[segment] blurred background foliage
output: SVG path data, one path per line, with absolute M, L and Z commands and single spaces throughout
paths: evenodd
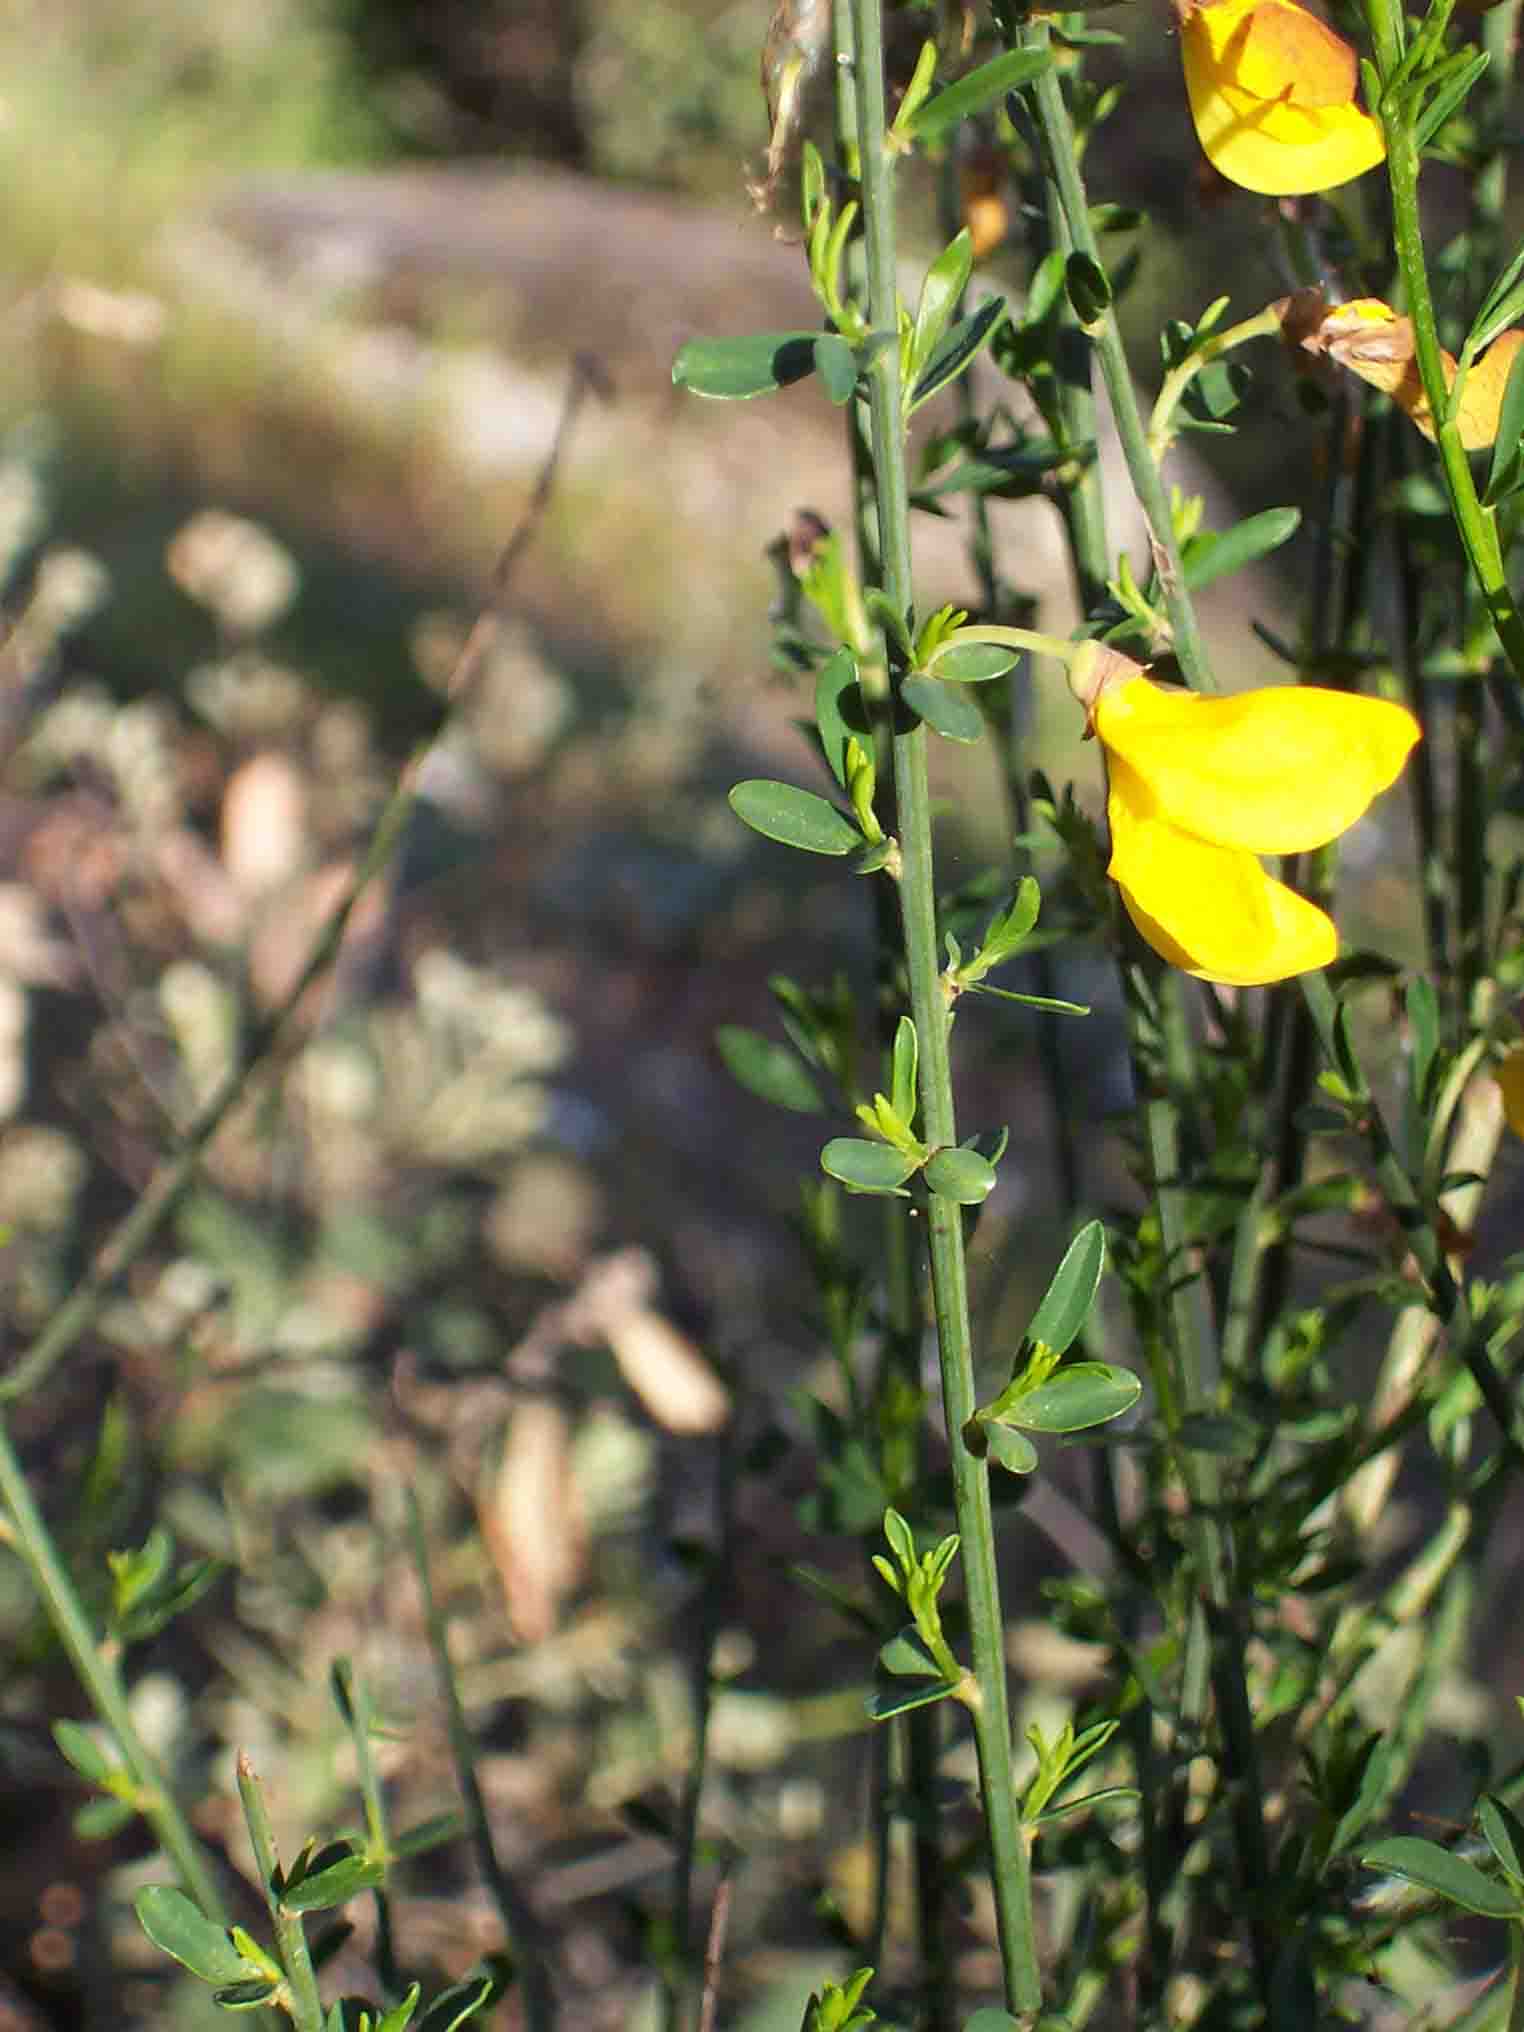
M 748 1858 L 732 1927 L 731 1978 L 755 2028 L 789 2024 L 831 1960 L 834 1914 L 862 1921 L 863 1658 L 787 1579 L 790 1560 L 831 1558 L 796 1507 L 811 1483 L 802 1442 L 784 1470 L 739 1474 L 719 1435 L 732 1408 L 804 1439 L 780 1392 L 820 1362 L 787 1213 L 820 1139 L 735 1092 L 711 1048 L 718 1023 L 760 1020 L 769 970 L 864 972 L 870 927 L 842 930 L 841 889 L 743 836 L 723 804 L 735 776 L 801 767 L 790 692 L 767 670 L 765 545 L 803 504 L 839 516 L 849 499 L 837 417 L 807 393 L 739 418 L 673 399 L 669 358 L 690 332 L 813 321 L 797 260 L 745 195 L 765 149 L 760 0 L 8 0 L 1 10 L 0 559 L 8 620 L 0 705 L 0 1187 L 6 1343 L 25 1347 L 295 972 L 349 874 L 409 743 L 439 723 L 443 681 L 556 430 L 574 350 L 594 354 L 606 400 L 585 410 L 475 699 L 430 758 L 405 846 L 272 1073 L 253 1080 L 165 1243 L 137 1266 L 89 1341 L 17 1414 L 28 1463 L 81 1577 L 160 1521 L 227 1571 L 195 1613 L 139 1653 L 134 1704 L 211 1840 L 238 1849 L 230 1760 L 249 1748 L 291 1844 L 356 1812 L 326 1670 L 348 1653 L 399 1730 L 385 1762 L 401 1826 L 454 1801 L 445 1736 L 401 1539 L 400 1488 L 420 1490 L 500 1839 L 556 1931 L 570 2024 L 638 2026 L 661 1950 L 673 1806 L 695 1742 L 694 1645 L 706 1614 L 721 1623 L 706 1830 Z M 193 2025 L 196 2006 L 130 1920 L 142 1838 L 85 1843 L 44 1721 L 81 1704 L 19 1572 L 0 1557 L 0 1963 L 17 2025 Z M 1253 236 L 1194 204 L 1184 107 L 1171 84 L 1168 115 L 1103 133 L 1096 189 L 1158 202 L 1164 223 L 1136 297 L 1140 326 L 1243 283 L 1252 307 L 1279 289 Z M 1015 1143 L 978 1244 L 986 1327 L 1022 1318 L 1060 1242 L 1021 1018 L 988 1026 L 969 1069 L 971 1113 L 1013 1123 Z M 453 1976 L 497 1937 L 463 1848 L 430 1860 L 402 1916 L 408 1962 Z M 1060 953 L 1058 991 L 1100 998 L 1074 1106 L 1101 1122 L 1125 1080 L 1099 967 Z M 1047 509 L 1023 502 L 993 512 L 1058 627 L 1068 612 Z M 997 801 L 979 760 L 944 764 L 972 867 L 1000 849 Z M 1291 390 L 1270 371 L 1259 436 L 1239 441 L 1250 509 L 1273 499 Z M 1096 1664 L 1087 1647 L 1031 1642 L 1032 1712 L 1060 1713 Z M 727 1599 L 706 1608 L 692 1553 L 732 1537 L 740 1549 Z M 957 525 L 927 529 L 937 600 L 969 583 Z M 959 1975 L 974 1990 L 994 1967 L 987 1914 L 969 1914 Z M 1096 1133 L 1090 1189 L 1125 1190 L 1126 1153 Z M 1118 13 L 1146 57 L 1137 105 L 1172 53 Z

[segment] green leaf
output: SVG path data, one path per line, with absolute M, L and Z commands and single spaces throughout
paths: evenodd
M 482 1976 L 469 1979 L 451 1987 L 433 2000 L 417 2026 L 417 2032 L 454 2032 L 494 2002 L 500 1993 L 500 1986 L 492 1977 Z
M 1432 1842 L 1416 1837 L 1399 1836 L 1388 1839 L 1361 1853 L 1360 1860 L 1367 1867 L 1383 1871 L 1435 1893 L 1463 1909 L 1486 1917 L 1512 1919 L 1521 1915 L 1521 1893 L 1496 1883 L 1474 1866 Z
M 691 340 L 680 349 L 672 367 L 673 384 L 701 396 L 718 399 L 747 399 L 801 380 L 814 371 L 817 333 L 793 331 Z
M 984 723 L 979 708 L 960 691 L 942 684 L 935 678 L 916 673 L 905 678 L 900 688 L 901 699 L 927 725 L 943 737 L 965 744 L 977 743 L 983 733 Z
M 52 1725 L 53 1737 L 61 1753 L 79 1774 L 94 1784 L 105 1785 L 124 1770 L 119 1760 L 106 1749 L 92 1730 L 84 1725 L 68 1720 L 61 1720 Z
M 981 1421 L 989 1456 L 1005 1471 L 1019 1475 L 1031 1474 L 1039 1465 L 1039 1456 L 1033 1443 L 1016 1428 L 992 1421 Z
M 1503 1800 L 1484 1794 L 1478 1802 L 1477 1815 L 1483 1836 L 1504 1870 L 1514 1881 L 1524 1888 L 1524 1826 Z
M 1298 527 L 1301 517 L 1299 508 L 1287 507 L 1267 509 L 1242 521 L 1227 531 L 1198 533 L 1186 544 L 1182 560 L 1187 587 L 1195 591 L 1240 569 L 1284 544 Z
M 1492 286 L 1479 310 L 1464 344 L 1475 353 L 1483 351 L 1499 333 L 1515 322 L 1524 310 L 1524 248 L 1520 248 Z
M 734 786 L 728 799 L 735 814 L 751 829 L 779 843 L 804 851 L 831 856 L 844 856 L 863 844 L 861 833 L 839 809 L 817 795 L 780 782 L 763 779 L 748 779 Z
M 1025 1826 L 1039 1827 L 1058 1821 L 1073 1813 L 1088 1810 L 1102 1803 L 1124 1800 L 1134 1801 L 1142 1797 L 1137 1788 L 1125 1785 L 1102 1787 L 1093 1792 L 1060 1802 L 1026 1819 Z
M 945 336 L 919 379 L 914 383 L 908 406 L 908 411 L 913 411 L 958 377 L 987 343 L 1005 316 L 1007 307 L 1003 298 L 995 297 L 987 300 L 976 312 L 958 321 Z
M 933 356 L 972 273 L 973 260 L 971 235 L 964 227 L 930 266 L 923 282 L 913 327 L 909 360 L 909 372 L 912 379 L 918 378 Z
M 823 334 L 814 341 L 813 357 L 815 369 L 830 400 L 839 407 L 852 400 L 858 380 L 858 359 L 853 347 L 840 334 Z
M 907 1624 L 900 1632 L 881 1647 L 878 1656 L 879 1665 L 891 1675 L 914 1677 L 941 1677 L 941 1669 L 913 1626 Z
M 303 1878 L 283 1892 L 280 1902 L 286 1910 L 298 1913 L 331 1908 L 343 1904 L 363 1890 L 378 1887 L 385 1882 L 386 1873 L 384 1865 L 362 1854 L 350 1854 L 342 1859 Z
M 1468 58 L 1465 51 L 1457 51 L 1455 65 L 1449 76 L 1438 88 L 1416 123 L 1414 138 L 1417 149 L 1421 151 L 1428 147 L 1451 117 L 1459 108 L 1488 67 L 1490 59 L 1485 51 L 1473 51 Z
M 1089 1429 L 1109 1422 L 1132 1408 L 1141 1394 L 1141 1382 L 1133 1372 L 1117 1366 L 1095 1362 L 1079 1362 L 1059 1371 L 1050 1381 L 1021 1396 L 1001 1420 L 1031 1430 L 1060 1434 Z
M 419 1984 L 415 1982 L 401 2001 L 378 2022 L 375 2032 L 405 2032 L 420 1999 L 421 1992 Z
M 1019 662 L 1022 652 L 1000 644 L 959 642 L 955 639 L 931 658 L 928 668 L 936 678 L 945 682 L 966 683 L 984 683 L 1002 676 Z
M 918 1097 L 918 1073 L 919 1041 L 914 1022 L 908 1015 L 902 1014 L 897 1023 L 892 1052 L 891 1091 L 891 1104 L 896 1114 L 908 1125 L 914 1121 Z
M 230 1984 L 213 1992 L 214 2001 L 222 2008 L 231 2011 L 244 2011 L 263 2008 L 277 1995 L 280 1986 L 268 1977 L 263 1975 Z
M 1025 2023 L 998 2007 L 988 2006 L 976 2010 L 965 2022 L 961 2032 L 1025 2032 Z
M 1410 982 L 1406 993 L 1405 1002 L 1411 1045 L 1409 1068 L 1410 1091 L 1415 1106 L 1422 1110 L 1428 1096 L 1431 1076 L 1440 1045 L 1440 1019 L 1437 995 L 1433 985 L 1426 976 L 1418 976 Z
M 1091 1221 L 1081 1230 L 1067 1250 L 1028 1327 L 1026 1338 L 1061 1354 L 1072 1344 L 1088 1317 L 1106 1262 L 1105 1232 L 1100 1221 Z
M 917 1168 L 915 1160 L 886 1144 L 862 1139 L 836 1138 L 826 1144 L 820 1158 L 822 1169 L 854 1192 L 874 1194 L 896 1194 Z
M 1069 255 L 1065 265 L 1065 289 L 1070 303 L 1080 324 L 1087 327 L 1095 324 L 1108 308 L 1112 300 L 1111 286 L 1103 267 L 1089 254 L 1076 250 Z
M 225 1929 L 208 1920 L 190 1899 L 173 1886 L 155 1885 L 141 1890 L 133 1904 L 141 1927 L 154 1944 L 200 1979 L 212 1984 L 231 1984 L 247 1980 L 253 1965 L 234 1947 Z M 261 1983 L 268 1989 L 268 1979 L 260 1977 Z
M 925 1165 L 924 1176 L 930 1190 L 961 1205 L 980 1205 L 989 1195 L 998 1180 L 995 1168 L 976 1150 L 964 1147 L 951 1147 L 938 1150 Z
M 867 753 L 871 747 L 871 734 L 863 708 L 855 658 L 850 649 L 841 647 L 823 664 L 817 676 L 815 692 L 815 720 L 817 733 L 827 762 L 839 786 L 847 788 L 847 743 L 855 738 Z
M 879 1689 L 866 1698 L 865 1707 L 870 1718 L 877 1721 L 887 1720 L 897 1715 L 930 1705 L 954 1695 L 959 1690 L 954 1684 L 940 1681 L 934 1685 L 911 1688 Z
M 1492 506 L 1519 485 L 1521 441 L 1524 437 L 1524 345 L 1516 352 L 1503 395 L 1486 487 L 1482 497 L 1484 506 Z
M 742 1086 L 762 1100 L 792 1112 L 820 1114 L 825 1106 L 814 1079 L 792 1049 L 743 1026 L 725 1025 L 716 1032 L 716 1046 L 728 1072 Z
M 109 1839 L 123 1830 L 136 1816 L 137 1809 L 128 1801 L 117 1797 L 96 1797 L 85 1802 L 74 1815 L 71 1823 L 75 1833 L 83 1840 Z
M 910 134 L 920 143 L 939 143 L 962 121 L 1010 93 L 1031 83 L 1052 65 L 1050 51 L 1013 51 L 977 68 L 930 99 L 910 122 Z

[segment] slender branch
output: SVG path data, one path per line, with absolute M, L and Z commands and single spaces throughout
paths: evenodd
M 497 1853 L 485 1801 L 476 1772 L 476 1755 L 448 1648 L 446 1620 L 434 1594 L 421 1515 L 415 1490 L 408 1486 L 405 1493 L 411 1550 L 422 1596 L 429 1639 L 447 1715 L 453 1758 L 479 1868 L 497 1907 L 513 1954 L 529 2032 L 553 2032 L 555 2017 L 554 2000 L 542 1951 L 539 1923 L 524 1892 L 506 1870 Z
M 269 1911 L 286 1980 L 283 2001 L 297 2032 L 323 2032 L 324 2014 L 301 1914 L 290 1910 L 281 1899 L 279 1862 L 263 1790 L 246 1752 L 238 1752 L 236 1775 L 260 1886 Z
M 1175 653 L 1187 682 L 1196 689 L 1216 688 L 1184 575 L 1167 495 L 1148 438 L 1114 312 L 1109 304 L 1087 330 L 1096 350 L 1129 475 L 1148 524 L 1153 558 L 1169 618 Z M 1101 267 L 1100 252 L 1091 221 L 1089 203 L 1078 170 L 1074 129 L 1057 69 L 1049 68 L 1029 87 L 1048 157 L 1048 167 L 1074 250 Z M 1046 48 L 1050 39 L 1044 23 L 1021 28 L 1010 39 L 1013 47 Z
M 961 1209 L 934 1192 L 926 1206 L 933 1294 L 958 1527 L 961 1541 L 977 1701 L 972 1706 L 989 1843 L 1007 2005 L 1016 2014 L 1033 2017 L 1042 2005 L 1031 1901 L 1029 1849 L 1019 1821 L 1012 1766 L 1004 1645 L 987 1468 L 970 1450 L 963 1434 L 976 1406 Z M 957 1143 L 948 1042 L 948 1011 L 940 988 L 926 730 L 919 723 L 894 735 L 893 748 L 903 862 L 900 890 L 912 1014 L 917 1027 L 924 1136 L 936 1147 Z M 898 326 L 893 178 L 885 141 L 882 0 L 852 0 L 857 107 L 871 324 L 875 332 L 895 333 Z M 876 350 L 867 371 L 885 594 L 897 612 L 908 614 L 912 593 L 905 450 L 897 347 L 892 342 Z
M 1496 632 L 1516 676 L 1524 681 L 1524 619 L 1508 586 L 1495 511 L 1482 506 L 1452 408 L 1425 256 L 1418 192 L 1420 162 L 1410 110 L 1400 109 L 1384 117 L 1395 248 L 1404 286 L 1422 384 L 1435 424 L 1443 481 L 1457 529 Z M 1368 0 L 1368 17 L 1383 84 L 1390 78 L 1401 56 L 1404 32 L 1401 0 Z
M 120 1677 L 85 1612 L 78 1593 L 31 1494 L 30 1487 L 0 1415 L 0 1500 L 5 1507 L 8 1541 L 25 1566 L 43 1608 L 97 1714 L 107 1725 L 134 1784 L 134 1805 L 148 1823 L 186 1892 L 210 1919 L 226 1924 L 225 1904 L 208 1861 L 173 1795 L 168 1779 L 136 1728 Z

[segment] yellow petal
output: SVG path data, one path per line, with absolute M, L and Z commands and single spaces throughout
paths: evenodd
M 1355 103 L 1355 52 L 1316 17 L 1286 0 L 1206 0 L 1183 14 L 1181 44 L 1188 95 L 1201 146 L 1221 174 L 1249 189 L 1273 196 L 1327 190 L 1363 173 L 1385 158 L 1384 141 L 1378 124 Z
M 1524 1044 L 1510 1050 L 1494 1069 L 1494 1075 L 1502 1094 L 1505 1121 L 1516 1136 L 1524 1137 Z
M 1383 700 L 1311 686 L 1270 687 L 1222 697 L 1166 689 L 1137 677 L 1103 693 L 1095 708 L 1094 726 L 1108 752 L 1124 760 L 1144 785 L 1159 815 L 1206 841 L 1255 854 L 1297 852 L 1327 843 L 1351 826 L 1399 773 L 1421 730 L 1407 709 Z
M 1301 108 L 1325 108 L 1354 102 L 1359 70 L 1353 49 L 1320 20 L 1299 6 L 1284 4 L 1284 0 L 1262 0 L 1248 14 L 1232 38 L 1233 85 L 1264 99 L 1282 99 Z
M 1378 299 L 1359 299 L 1335 307 L 1304 343 L 1390 396 L 1431 441 L 1436 435 L 1432 414 L 1420 378 L 1411 323 Z M 1469 369 L 1456 418 L 1462 446 L 1470 452 L 1494 443 L 1505 389 L 1518 348 L 1524 341 L 1524 329 L 1504 331 Z M 1447 388 L 1454 385 L 1457 362 L 1442 348 L 1441 363 Z
M 1329 917 L 1269 875 L 1251 854 L 1211 845 L 1158 817 L 1146 788 L 1121 760 L 1111 758 L 1108 811 L 1114 846 L 1109 871 L 1140 934 L 1165 960 L 1191 974 L 1228 985 L 1259 986 L 1329 964 L 1337 954 L 1337 934 Z

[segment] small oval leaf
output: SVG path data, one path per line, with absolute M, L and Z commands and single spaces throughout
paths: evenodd
M 1187 587 L 1196 591 L 1264 556 L 1286 542 L 1301 522 L 1300 510 L 1293 507 L 1271 508 L 1249 517 L 1223 533 L 1204 532 L 1192 538 L 1185 548 L 1182 561 Z
M 1091 1221 L 1075 1235 L 1028 1327 L 1027 1339 L 1041 1342 L 1060 1354 L 1070 1346 L 1088 1317 L 1105 1264 L 1106 1252 L 1105 1231 L 1100 1221 Z
M 977 706 L 958 690 L 941 684 L 934 678 L 917 673 L 906 678 L 899 689 L 902 700 L 926 724 L 943 737 L 966 744 L 977 742 L 984 731 L 983 718 Z
M 930 1677 L 941 1678 L 941 1669 L 912 1625 L 908 1625 L 881 1647 L 878 1656 L 880 1666 L 887 1672 L 896 1676 L 923 1678 Z
M 186 1895 L 172 1886 L 157 1885 L 144 1888 L 134 1902 L 139 1923 L 151 1941 L 170 1957 L 209 1984 L 233 1984 L 249 1979 L 253 1965 L 234 1947 L 225 1930 L 207 1919 Z
M 1019 1398 L 1006 1415 L 1010 1421 L 1030 1430 L 1063 1433 L 1085 1430 L 1107 1423 L 1131 1409 L 1141 1395 L 1141 1382 L 1134 1372 L 1108 1364 L 1082 1361 L 1057 1372 L 1047 1383 Z
M 1489 1795 L 1483 1795 L 1478 1803 L 1478 1818 L 1484 1838 L 1506 1873 L 1524 1887 L 1524 1826 L 1505 1803 Z
M 53 1724 L 53 1735 L 60 1752 L 80 1775 L 93 1783 L 105 1785 L 121 1770 L 120 1762 L 110 1755 L 90 1728 L 70 1720 L 61 1720 Z
M 1486 1917 L 1510 1919 L 1521 1916 L 1521 1895 L 1484 1875 L 1480 1870 L 1434 1843 L 1417 1837 L 1397 1836 L 1388 1839 L 1362 1852 L 1360 1860 L 1365 1866 L 1387 1872 L 1433 1892 L 1460 1907 Z
M 945 138 L 958 123 L 1034 80 L 1051 66 L 1052 56 L 1048 49 L 1011 51 L 979 67 L 928 100 L 908 123 L 915 140 L 933 144 Z
M 683 346 L 672 363 L 673 384 L 703 397 L 718 399 L 746 399 L 775 390 L 807 377 L 815 368 L 816 333 L 795 331 L 694 339 Z
M 960 643 L 955 640 L 939 653 L 933 654 L 928 667 L 935 676 L 944 681 L 960 683 L 982 683 L 1002 676 L 1019 662 L 1021 652 L 1000 644 L 975 642 Z
M 852 1191 L 867 1193 L 896 1193 L 917 1168 L 915 1161 L 886 1144 L 851 1138 L 836 1138 L 827 1143 L 821 1154 L 821 1168 Z
M 933 1685 L 915 1688 L 881 1689 L 869 1696 L 864 1704 L 870 1719 L 881 1721 L 902 1713 L 933 1704 L 956 1694 L 956 1687 L 946 1682 L 940 1681 Z
M 997 1183 L 996 1169 L 977 1150 L 957 1147 L 940 1149 L 927 1163 L 924 1174 L 928 1188 L 941 1196 L 969 1206 L 981 1205 Z
M 857 357 L 851 345 L 838 334 L 822 334 L 814 342 L 814 367 L 829 398 L 836 406 L 842 406 L 851 400 L 856 388 L 858 375 Z
M 749 779 L 734 786 L 728 799 L 737 816 L 753 830 L 781 844 L 823 855 L 844 856 L 863 844 L 862 834 L 833 804 L 811 792 L 771 780 Z
M 793 1112 L 822 1113 L 824 1104 L 814 1079 L 792 1049 L 743 1026 L 725 1025 L 716 1032 L 716 1046 L 728 1072 L 741 1085 L 762 1100 Z
M 290 1912 L 303 1912 L 328 1909 L 342 1904 L 362 1891 L 384 1884 L 386 1874 L 384 1865 L 361 1855 L 350 1855 L 328 1867 L 317 1871 L 286 1891 L 279 1902 Z
M 1012 1427 L 993 1421 L 985 1424 L 984 1429 L 989 1456 L 1001 1467 L 1012 1474 L 1025 1475 L 1032 1473 L 1038 1465 L 1039 1459 L 1036 1449 L 1023 1433 Z

